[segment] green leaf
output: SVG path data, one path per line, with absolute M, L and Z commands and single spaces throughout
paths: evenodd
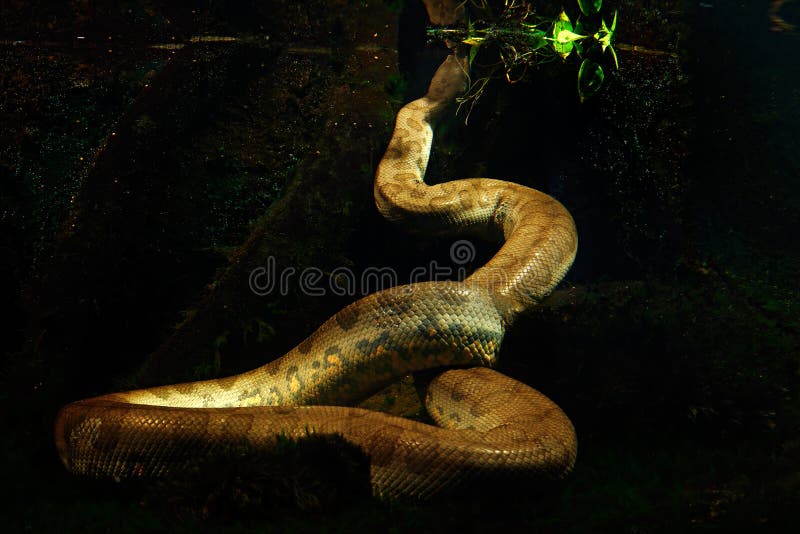
M 557 20 L 555 21 L 552 32 L 553 46 L 554 50 L 564 59 L 570 54 L 574 47 L 574 39 L 569 39 L 568 36 L 573 33 L 573 26 L 566 13 L 562 10 Z
M 618 59 L 615 51 L 612 46 L 617 22 L 617 12 L 615 11 L 613 20 L 610 29 L 607 25 L 604 20 L 601 19 L 601 27 L 593 37 L 600 44 L 603 54 L 607 49 L 611 51 L 612 56 L 614 60 L 615 66 L 618 70 Z
M 583 60 L 578 75 L 578 92 L 581 103 L 595 94 L 602 86 L 604 79 L 604 73 L 602 67 L 596 62 L 588 58 Z
M 618 60 L 617 55 L 613 47 L 609 45 L 608 51 L 609 49 L 611 53 L 613 58 L 616 70 L 619 70 Z
M 473 23 L 471 19 L 468 19 L 467 24 L 468 29 L 467 33 L 467 37 L 462 42 L 469 45 L 473 46 L 480 45 L 486 38 L 479 36 L 477 32 L 475 32 Z
M 547 34 L 545 31 L 537 29 L 531 29 L 527 31 L 528 44 L 527 46 L 532 50 L 537 50 L 543 47 L 547 46 L 548 42 L 547 38 Z
M 597 14 L 600 10 L 602 6 L 602 0 L 577 0 L 581 11 L 585 16 L 591 16 Z
M 481 44 L 476 44 L 470 47 L 468 63 L 470 67 L 471 67 L 476 56 L 479 48 Z

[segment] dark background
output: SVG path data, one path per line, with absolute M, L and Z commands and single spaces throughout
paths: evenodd
M 0 256 L 0 278 L 7 309 L 0 383 L 5 517 L 12 530 L 321 530 L 453 528 L 564 531 L 788 530 L 800 499 L 800 411 L 798 407 L 800 160 L 796 140 L 800 134 L 800 33 L 771 31 L 767 2 L 607 1 L 606 12 L 620 11 L 617 42 L 646 48 L 642 53 L 619 49 L 620 68 L 593 99 L 580 105 L 575 91 L 576 59 L 542 65 L 517 84 L 492 83 L 464 127 L 462 115 L 440 126 L 431 160 L 431 181 L 481 175 L 517 181 L 555 195 L 572 212 L 580 233 L 579 257 L 559 291 L 515 325 L 503 348 L 501 369 L 553 397 L 574 421 L 581 445 L 575 473 L 561 486 L 542 490 L 516 484 L 429 503 L 380 503 L 364 495 L 358 458 L 332 444 L 280 451 L 273 470 L 211 465 L 183 480 L 139 485 L 84 482 L 65 473 L 52 446 L 51 426 L 57 407 L 77 398 L 136 386 L 225 375 L 262 365 L 292 347 L 354 297 L 309 297 L 294 286 L 288 294 L 257 297 L 247 289 L 247 274 L 271 255 L 279 266 L 320 268 L 390 266 L 403 274 L 434 259 L 447 265 L 450 240 L 413 236 L 383 221 L 373 208 L 371 182 L 401 104 L 421 94 L 442 52 L 424 51 L 424 11 L 414 2 L 131 2 L 3 2 L 0 14 Z M 372 402 L 419 418 L 417 401 L 394 389 Z M 788 2 L 780 13 L 800 25 L 797 2 Z M 237 41 L 191 43 L 196 35 L 237 37 Z M 474 268 L 495 252 L 490 244 L 481 244 Z M 557 14 L 556 3 L 541 3 L 541 13 Z

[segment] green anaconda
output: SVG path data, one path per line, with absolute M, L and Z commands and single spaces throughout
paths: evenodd
M 458 180 L 430 186 L 423 182 L 433 138 L 433 126 L 464 88 L 467 79 L 462 60 L 451 54 L 437 70 L 425 96 L 404 106 L 397 115 L 394 133 L 376 174 L 374 194 L 378 209 L 387 219 L 423 228 L 426 232 L 496 236 L 505 240 L 497 255 L 462 282 L 428 282 L 397 287 L 372 294 L 342 309 L 289 353 L 257 369 L 232 377 L 111 394 L 72 403 L 62 408 L 55 421 L 55 443 L 65 467 L 75 473 L 120 479 L 173 474 L 197 458 L 245 441 L 253 450 L 271 450 L 281 436 L 300 438 L 311 434 L 335 434 L 362 450 L 369 459 L 373 493 L 388 498 L 403 496 L 427 497 L 483 475 L 510 474 L 549 479 L 560 479 L 572 469 L 578 447 L 572 424 L 559 407 L 535 389 L 492 370 L 506 329 L 517 315 L 554 288 L 569 269 L 578 247 L 573 218 L 559 202 L 541 192 L 506 181 L 479 178 Z M 428 386 L 425 404 L 436 426 L 347 406 L 410 372 L 443 366 L 461 366 L 439 374 Z

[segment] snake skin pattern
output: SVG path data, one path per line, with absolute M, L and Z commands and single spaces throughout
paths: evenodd
M 288 354 L 252 371 L 226 378 L 111 394 L 66 405 L 55 421 L 55 442 L 64 465 L 73 473 L 121 479 L 176 474 L 193 460 L 244 442 L 254 451 L 274 448 L 280 436 L 299 439 L 310 434 L 335 434 L 362 450 L 369 458 L 373 494 L 385 498 L 409 496 L 424 498 L 485 475 L 518 475 L 541 479 L 560 479 L 572 469 L 578 449 L 574 429 L 566 415 L 548 398 L 524 384 L 492 370 L 505 330 L 517 315 L 555 287 L 572 264 L 578 241 L 572 217 L 560 203 L 543 193 L 516 184 L 490 179 L 460 180 L 429 186 L 423 182 L 436 122 L 464 88 L 467 79 L 463 60 L 451 54 L 437 70 L 426 95 L 399 110 L 394 133 L 377 171 L 374 192 L 378 210 L 390 220 L 410 224 L 429 233 L 468 234 L 498 237 L 506 241 L 495 257 L 463 282 L 429 282 L 398 287 L 372 294 L 344 308 Z M 465 366 L 440 373 L 429 385 L 424 404 L 438 427 L 348 406 L 410 372 L 445 366 Z

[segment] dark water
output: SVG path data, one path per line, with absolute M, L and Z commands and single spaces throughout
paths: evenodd
M 252 473 L 248 467 L 213 465 L 185 480 L 140 486 L 87 483 L 65 473 L 51 444 L 50 426 L 57 407 L 73 399 L 139 385 L 219 376 L 254 367 L 283 353 L 370 286 L 346 295 L 308 293 L 292 278 L 286 291 L 258 297 L 247 287 L 248 274 L 272 257 L 279 268 L 364 271 L 391 266 L 401 284 L 419 266 L 474 269 L 493 255 L 493 245 L 477 242 L 470 263 L 453 263 L 450 240 L 410 234 L 383 221 L 373 208 L 371 181 L 400 105 L 422 93 L 443 52 L 425 46 L 423 11 L 417 4 L 350 2 L 196 2 L 4 3 L 0 13 L 0 123 L 0 278 L 8 312 L 0 377 L 5 515 L 13 531 L 90 530 L 320 530 L 457 528 L 565 531 L 790 530 L 800 495 L 800 411 L 798 405 L 800 222 L 800 31 L 774 31 L 769 2 L 655 2 L 626 0 L 606 5 L 620 10 L 617 42 L 648 50 L 619 50 L 620 70 L 609 75 L 600 93 L 581 106 L 577 100 L 575 60 L 539 66 L 518 84 L 492 83 L 464 127 L 462 117 L 440 125 L 429 171 L 432 181 L 480 175 L 517 181 L 555 195 L 573 214 L 581 236 L 578 258 L 555 298 L 516 324 L 505 339 L 501 369 L 556 399 L 575 423 L 581 447 L 576 471 L 563 485 L 543 491 L 519 484 L 428 504 L 375 502 L 366 496 L 347 453 L 316 449 L 283 451 L 275 471 Z M 411 414 L 417 405 L 393 391 L 380 402 Z M 777 14 L 800 27 L 800 2 L 785 1 Z M 236 41 L 191 42 L 198 35 L 234 37 Z M 542 2 L 542 13 L 559 8 Z

